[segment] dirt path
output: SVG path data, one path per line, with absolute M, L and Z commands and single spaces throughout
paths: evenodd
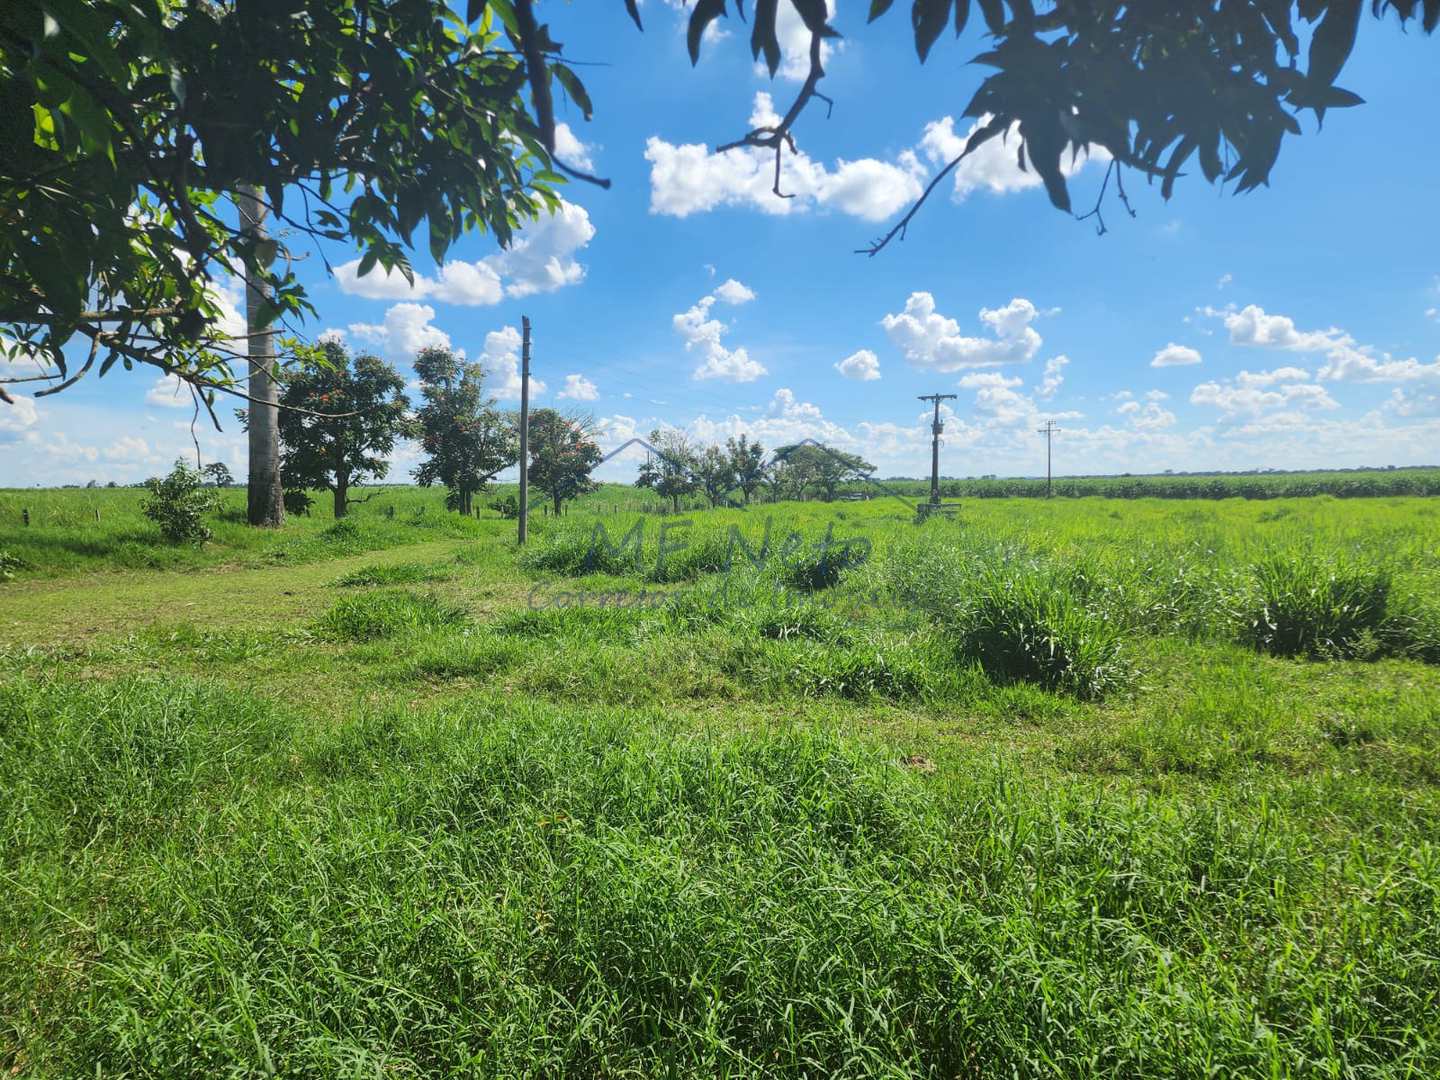
M 25 645 L 77 640 L 157 624 L 189 623 L 210 626 L 269 626 L 302 620 L 320 612 L 335 599 L 330 583 L 349 570 L 362 566 L 443 559 L 475 540 L 448 540 L 402 546 L 296 566 L 244 567 L 181 571 L 136 571 L 106 572 L 56 580 L 10 583 L 0 588 L 0 643 Z

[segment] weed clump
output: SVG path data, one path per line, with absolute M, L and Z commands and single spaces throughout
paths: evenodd
M 337 579 L 334 584 L 339 587 L 362 587 L 426 583 L 447 580 L 455 575 L 447 567 L 410 562 L 385 565 L 374 565 L 355 569 Z
M 1388 599 L 1393 585 L 1390 570 L 1367 562 L 1343 559 L 1325 560 L 1306 554 L 1288 553 L 1271 555 L 1254 565 L 1253 579 L 1237 613 L 1240 640 L 1259 651 L 1284 657 L 1337 658 L 1371 658 L 1383 651 Z
M 393 637 L 408 632 L 462 626 L 467 620 L 464 610 L 448 603 L 431 594 L 419 594 L 409 591 L 391 590 L 344 598 L 338 602 L 316 622 L 320 634 L 340 641 L 361 642 Z

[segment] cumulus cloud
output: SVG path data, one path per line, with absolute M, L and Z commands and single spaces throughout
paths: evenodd
M 1156 368 L 1173 366 L 1194 365 L 1202 362 L 1201 354 L 1193 348 L 1171 342 L 1156 352 L 1150 362 L 1150 366 Z
M 1162 430 L 1176 424 L 1176 415 L 1162 407 L 1155 401 L 1148 401 L 1144 404 L 1134 400 L 1129 400 L 1122 403 L 1116 410 L 1119 414 L 1126 416 L 1133 427 L 1139 430 Z
M 1063 369 L 1071 362 L 1068 356 L 1061 354 L 1047 361 L 1040 386 L 1036 390 L 1035 396 L 1042 400 L 1049 400 L 1053 398 L 1064 381 Z
M 1296 410 L 1333 410 L 1339 408 L 1338 404 L 1320 384 L 1300 380 L 1308 379 L 1308 373 L 1292 368 L 1270 373 L 1253 374 L 1244 371 L 1233 380 L 1209 381 L 1198 385 L 1191 391 L 1190 404 L 1211 406 L 1219 410 L 1223 420 L 1243 415 L 1254 417 L 1279 409 Z
M 1291 317 L 1270 313 L 1253 304 L 1240 309 L 1200 308 L 1201 315 L 1220 318 L 1229 333 L 1231 342 L 1236 345 L 1304 353 L 1323 353 L 1327 361 L 1318 373 L 1320 380 L 1375 383 L 1406 382 L 1440 379 L 1440 359 L 1426 364 L 1413 358 L 1398 359 L 1369 345 L 1361 344 L 1349 333 L 1337 326 L 1322 330 L 1300 330 Z
M 1018 121 L 1002 136 L 997 136 L 984 143 L 955 168 L 951 197 L 958 203 L 979 190 L 998 195 L 1042 187 L 1044 183 L 1034 169 L 1020 169 L 1017 151 L 1019 140 Z M 987 114 L 973 122 L 963 135 L 956 133 L 954 117 L 946 116 L 927 125 L 920 141 L 919 153 L 933 168 L 942 168 L 962 153 L 970 137 L 994 118 Z M 1102 147 L 1093 147 L 1088 157 L 1083 154 L 1072 162 L 1068 153 L 1062 157 L 1062 173 L 1069 178 L 1092 162 L 1107 164 L 1111 157 Z
M 716 298 L 731 305 L 740 305 L 756 299 L 756 293 L 747 286 L 732 277 L 724 282 L 713 291 Z
M 10 396 L 12 400 L 9 404 L 0 401 L 0 443 L 15 442 L 38 424 L 39 416 L 33 398 L 12 392 Z
M 779 215 L 826 207 L 870 221 L 885 220 L 920 195 L 923 167 L 912 151 L 901 154 L 895 163 L 866 158 L 849 161 L 841 159 L 830 167 L 803 152 L 785 155 L 781 184 L 789 199 L 774 195 L 774 151 L 753 147 L 740 147 L 721 153 L 712 152 L 706 144 L 672 144 L 654 135 L 647 140 L 645 156 L 651 167 L 651 213 L 682 217 L 727 206 L 739 206 Z M 776 125 L 781 120 L 768 93 L 758 92 L 748 126 L 756 128 Z
M 520 351 L 522 344 L 522 334 L 515 327 L 507 325 L 500 330 L 487 333 L 482 351 L 478 359 L 485 373 L 487 391 L 499 400 L 517 400 L 521 397 Z M 530 391 L 532 398 L 544 393 L 547 388 L 545 383 L 532 375 L 530 382 Z
M 432 324 L 437 312 L 429 305 L 406 302 L 395 304 L 388 308 L 381 324 L 353 323 L 347 327 L 347 335 L 358 341 L 372 344 L 383 357 L 406 362 L 425 347 L 448 347 L 452 344 L 449 335 Z
M 189 385 L 174 375 L 161 375 L 145 395 L 145 401 L 149 404 L 167 408 L 186 409 L 193 409 L 193 401 Z
M 595 169 L 593 156 L 590 148 L 576 136 L 573 130 L 567 123 L 560 122 L 555 125 L 555 152 L 566 165 L 589 172 Z
M 928 292 L 915 292 L 910 295 L 902 312 L 884 316 L 881 323 L 889 339 L 911 363 L 919 367 L 941 372 L 1025 362 L 1031 360 L 1042 345 L 1042 338 L 1031 325 L 1041 314 L 1029 299 L 1015 298 L 1000 308 L 980 310 L 979 317 L 991 333 L 989 337 L 973 337 L 962 335 L 957 321 L 937 312 L 933 295 Z
M 861 381 L 873 381 L 881 378 L 879 360 L 873 351 L 866 349 L 860 349 L 835 364 L 835 369 L 845 378 Z
M 558 398 L 582 401 L 596 401 L 599 396 L 596 384 L 581 374 L 566 374 L 564 385 L 557 395 Z
M 428 299 L 463 306 L 490 306 L 507 297 L 518 298 L 579 283 L 585 277 L 585 269 L 576 256 L 596 234 L 585 208 L 562 200 L 556 212 L 522 228 L 511 247 L 474 262 L 459 260 L 444 263 L 433 277 L 415 273 L 413 286 L 398 270 L 387 272 L 379 266 L 363 277 L 358 275 L 359 259 L 335 267 L 336 282 L 343 292 L 371 299 L 406 300 Z
M 719 297 L 719 290 L 703 297 L 687 311 L 674 315 L 672 321 L 674 328 L 684 341 L 687 352 L 697 353 L 702 360 L 692 373 L 696 380 L 716 379 L 740 383 L 753 381 L 768 373 L 765 366 L 750 358 L 745 347 L 728 349 L 721 340 L 731 327 L 712 316 L 711 309 Z M 733 282 L 747 293 L 745 287 Z

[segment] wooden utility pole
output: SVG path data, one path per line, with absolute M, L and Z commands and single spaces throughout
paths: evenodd
M 957 399 L 957 394 L 920 395 L 918 400 L 934 402 L 934 419 L 932 425 L 932 463 L 930 505 L 939 506 L 941 501 L 939 483 L 939 457 L 940 437 L 944 429 L 939 412 L 941 401 L 949 399 Z
M 1052 459 L 1051 448 L 1053 433 L 1060 430 L 1053 419 L 1046 419 L 1044 428 L 1036 429 L 1037 433 L 1045 435 L 1047 447 L 1047 498 L 1052 496 Z
M 528 538 L 528 450 L 529 389 L 531 340 L 531 324 L 528 316 L 522 316 L 522 340 L 521 399 L 519 445 L 519 494 L 518 543 L 523 546 Z

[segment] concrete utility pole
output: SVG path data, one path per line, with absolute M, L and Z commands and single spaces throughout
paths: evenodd
M 1053 433 L 1060 430 L 1053 419 L 1046 419 L 1044 428 L 1036 429 L 1037 433 L 1046 435 L 1047 451 L 1047 498 L 1051 497 L 1052 493 L 1051 445 Z
M 939 484 L 939 457 L 940 437 L 944 429 L 939 412 L 941 401 L 949 399 L 957 399 L 957 394 L 919 395 L 918 400 L 934 402 L 934 418 L 932 426 L 932 463 L 930 505 L 939 506 L 941 502 Z
M 520 428 L 519 439 L 519 498 L 518 541 L 523 547 L 528 537 L 528 449 L 529 389 L 531 342 L 531 324 L 528 316 L 522 316 L 522 351 Z
M 246 299 L 248 366 L 248 390 L 251 400 L 248 412 L 248 451 L 247 516 L 250 525 L 276 527 L 284 523 L 283 490 L 280 475 L 280 445 L 278 427 L 278 385 L 273 376 L 275 361 L 275 331 L 259 325 L 261 310 L 269 298 L 269 290 L 253 273 L 246 279 Z M 269 240 L 265 223 L 267 211 L 254 185 L 242 184 L 235 195 L 242 231 L 258 244 Z

